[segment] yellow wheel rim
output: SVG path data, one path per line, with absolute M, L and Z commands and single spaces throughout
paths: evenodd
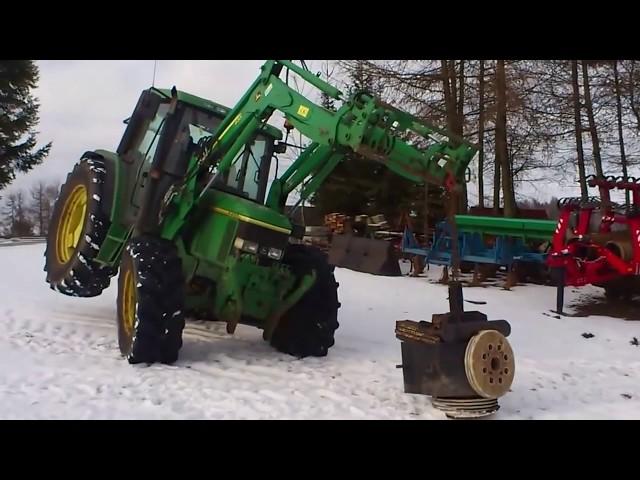
M 136 293 L 135 291 L 136 287 L 134 281 L 134 276 L 131 270 L 126 270 L 125 272 L 122 307 L 122 312 L 121 312 L 124 329 L 127 335 L 131 335 L 133 331 L 135 322 L 136 300 Z
M 56 246 L 56 253 L 58 262 L 63 264 L 68 262 L 72 256 L 80 240 L 85 222 L 88 196 L 86 187 L 83 185 L 78 185 L 73 190 L 67 199 L 64 205 L 57 233 Z

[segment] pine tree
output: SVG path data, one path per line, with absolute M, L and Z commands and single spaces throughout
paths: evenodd
M 4 212 L 7 220 L 6 227 L 7 233 L 11 236 L 29 236 L 33 235 L 34 225 L 33 221 L 29 217 L 25 197 L 22 191 L 18 191 L 10 194 L 8 197 L 6 207 Z
M 31 90 L 36 87 L 39 79 L 38 69 L 34 62 L 29 60 L 0 60 L 0 191 L 13 181 L 17 172 L 27 172 L 42 162 L 49 152 L 52 143 L 36 150 L 36 137 L 37 133 L 34 129 L 39 121 L 38 113 L 39 107 L 37 100 L 32 95 Z

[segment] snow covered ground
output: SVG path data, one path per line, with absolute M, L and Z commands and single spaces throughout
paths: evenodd
M 43 262 L 44 244 L 0 245 L 0 419 L 445 419 L 444 415 L 431 407 L 429 397 L 404 394 L 399 343 L 394 334 L 396 319 L 430 320 L 431 314 L 447 312 L 446 287 L 432 282 L 438 272 L 433 268 L 428 278 L 382 278 L 337 268 L 342 305 L 335 345 L 327 358 L 298 360 L 272 350 L 262 339 L 260 330 L 240 326 L 234 336 L 227 335 L 223 325 L 200 322 L 188 323 L 180 362 L 173 366 L 131 366 L 119 356 L 116 339 L 115 314 L 116 281 L 102 296 L 94 299 L 69 298 L 50 290 L 44 281 Z M 465 289 L 465 299 L 488 302 L 479 306 L 466 304 L 467 309 L 480 309 L 492 319 L 506 319 L 513 325 L 510 340 L 516 356 L 516 376 L 511 392 L 499 400 L 501 408 L 493 419 L 640 419 L 640 348 L 630 343 L 634 336 L 640 338 L 640 322 L 601 316 L 555 318 L 549 311 L 554 305 L 555 289 L 541 286 L 519 286 L 509 292 L 496 287 Z M 567 303 L 579 303 L 589 296 L 601 297 L 600 289 L 568 290 Z M 593 333 L 593 338 L 583 338 L 582 333 Z

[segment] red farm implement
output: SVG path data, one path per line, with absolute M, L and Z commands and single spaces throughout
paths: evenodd
M 561 314 L 563 301 L 563 286 L 579 287 L 590 284 L 604 288 L 608 299 L 618 299 L 640 293 L 640 178 L 604 177 L 590 176 L 587 180 L 589 187 L 599 189 L 600 198 L 592 197 L 585 200 L 578 198 L 566 198 L 559 200 L 560 214 L 547 262 L 556 274 L 558 285 L 557 309 Z M 630 204 L 621 206 L 612 202 L 610 192 L 615 189 L 627 191 L 631 197 Z

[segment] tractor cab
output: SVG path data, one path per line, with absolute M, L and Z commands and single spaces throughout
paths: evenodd
M 144 205 L 157 205 L 170 186 L 184 178 L 191 157 L 203 139 L 214 134 L 230 109 L 224 106 L 182 91 L 151 88 L 142 92 L 137 105 L 131 117 L 125 121 L 127 126 L 117 151 L 125 170 L 130 170 L 125 177 L 127 182 L 126 191 L 136 217 L 142 215 Z M 235 159 L 231 168 L 214 183 L 213 188 L 242 197 L 260 204 L 264 203 L 275 140 L 283 138 L 280 130 L 267 124 L 248 142 Z M 152 171 L 154 178 L 161 177 L 161 185 L 152 195 L 145 187 Z

